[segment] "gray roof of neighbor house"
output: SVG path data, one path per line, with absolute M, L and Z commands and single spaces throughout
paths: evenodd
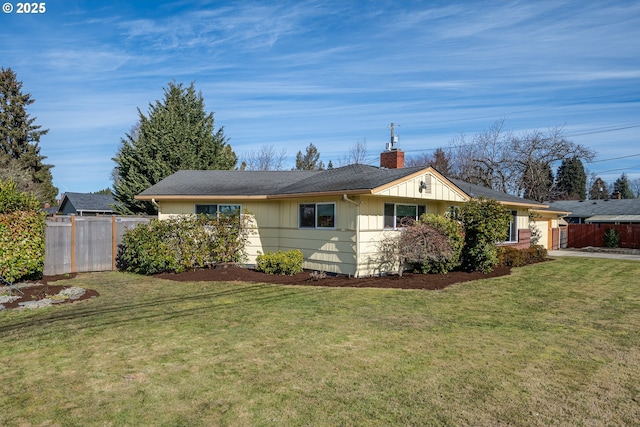
M 565 200 L 561 201 L 545 202 L 553 209 L 561 210 L 571 212 L 567 217 L 582 218 L 587 218 L 598 215 L 640 215 L 640 199 L 610 199 L 608 200 Z
M 317 171 L 264 171 L 182 170 L 173 174 L 140 193 L 138 197 L 142 199 L 160 198 L 170 196 L 282 196 L 302 194 L 352 192 L 372 190 L 426 169 L 422 166 L 418 167 L 390 169 L 360 164 L 356 164 L 329 170 Z M 473 198 L 480 197 L 492 198 L 504 202 L 544 208 L 546 205 L 459 180 L 446 178 L 462 191 Z
M 89 212 L 112 213 L 113 211 L 111 205 L 115 204 L 116 202 L 112 195 L 68 192 L 66 192 L 58 209 L 58 213 L 74 213 L 71 211 L 80 212 Z

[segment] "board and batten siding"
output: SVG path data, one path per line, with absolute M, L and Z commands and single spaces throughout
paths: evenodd
M 455 202 L 463 202 L 468 199 L 461 193 L 447 184 L 437 176 L 431 173 L 422 173 L 410 179 L 382 188 L 375 193 L 378 196 L 409 198 L 424 200 L 435 200 Z
M 335 196 L 330 197 L 315 197 L 285 200 L 237 200 L 177 201 L 159 201 L 159 220 L 178 215 L 194 214 L 196 204 L 240 204 L 244 213 L 252 215 L 254 226 L 249 236 L 247 248 L 248 264 L 255 264 L 257 254 L 282 250 L 300 249 L 305 257 L 304 268 L 334 273 L 355 275 L 356 271 L 356 239 L 357 207 Z M 336 227 L 331 229 L 315 229 L 299 228 L 298 215 L 300 203 L 336 203 Z
M 426 205 L 426 213 L 443 215 L 450 206 L 459 205 L 463 202 L 413 198 L 362 196 L 357 199 L 359 203 L 359 230 L 357 238 L 358 245 L 357 276 L 366 276 L 389 272 L 389 268 L 380 257 L 380 247 L 386 236 L 397 234 L 397 230 L 384 230 L 384 203 L 393 203 Z

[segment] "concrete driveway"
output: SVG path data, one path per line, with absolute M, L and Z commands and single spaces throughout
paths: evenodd
M 610 252 L 604 251 L 601 252 L 597 251 L 586 251 L 566 249 L 559 250 L 552 250 L 547 252 L 550 257 L 560 257 L 564 256 L 577 257 L 605 258 L 614 259 L 619 259 L 640 261 L 640 251 L 636 250 L 625 251 L 625 253 Z

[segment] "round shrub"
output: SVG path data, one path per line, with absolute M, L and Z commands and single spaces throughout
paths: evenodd
M 431 214 L 423 214 L 420 218 L 417 224 L 423 224 L 433 229 L 440 235 L 443 240 L 441 246 L 446 250 L 433 251 L 420 262 L 416 265 L 422 273 L 429 273 L 440 274 L 448 272 L 459 266 L 462 249 L 464 245 L 464 234 L 462 226 L 459 222 L 448 217 Z M 429 252 L 429 248 L 425 245 L 425 255 Z M 436 249 L 435 245 L 432 249 Z
M 293 275 L 303 271 L 303 263 L 304 261 L 303 254 L 300 250 L 296 249 L 295 250 L 271 252 L 258 255 L 256 259 L 256 270 L 262 272 L 269 274 L 288 275 Z

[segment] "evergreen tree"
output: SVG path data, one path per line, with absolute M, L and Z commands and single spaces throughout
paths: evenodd
M 328 164 L 327 169 L 330 170 L 334 169 L 334 167 L 332 161 L 330 160 Z
M 121 139 L 121 145 L 114 159 L 116 166 L 114 172 L 114 196 L 118 204 L 115 209 L 122 214 L 135 214 L 139 213 L 154 214 L 158 211 L 151 203 L 134 200 L 136 195 L 178 170 L 232 170 L 237 162 L 237 156 L 228 144 L 222 128 L 215 130 L 213 113 L 206 113 L 202 94 L 196 92 L 193 82 L 187 88 L 181 84 L 170 83 L 164 90 L 164 99 L 149 105 L 149 112 L 147 117 L 138 108 L 139 122 L 125 138 Z
M 30 94 L 22 94 L 22 82 L 17 80 L 17 75 L 10 69 L 0 68 L 0 162 L 3 168 L 10 169 L 10 174 L 14 176 L 26 176 L 26 180 L 19 178 L 38 198 L 41 203 L 48 202 L 54 202 L 58 191 L 52 183 L 51 165 L 44 164 L 43 160 L 47 158 L 41 155 L 39 144 L 41 136 L 45 135 L 48 131 L 35 124 L 36 117 L 31 118 L 25 109 L 35 101 Z
M 614 192 L 619 192 L 622 199 L 632 199 L 636 197 L 631 189 L 629 181 L 626 173 L 623 173 L 620 178 L 617 179 L 614 183 Z
M 296 156 L 296 170 L 323 170 L 324 166 L 323 162 L 319 161 L 320 154 L 315 146 L 311 142 L 306 149 L 304 156 L 300 150 Z
M 563 160 L 558 170 L 556 182 L 557 199 L 572 200 L 582 200 L 586 199 L 586 175 L 582 161 L 577 157 L 572 157 Z
M 609 193 L 607 184 L 598 176 L 594 181 L 589 191 L 589 198 L 592 200 L 605 200 L 609 198 Z
M 441 148 L 437 148 L 433 154 L 432 161 L 429 163 L 432 167 L 445 176 L 449 176 L 450 172 L 449 157 L 445 151 Z

